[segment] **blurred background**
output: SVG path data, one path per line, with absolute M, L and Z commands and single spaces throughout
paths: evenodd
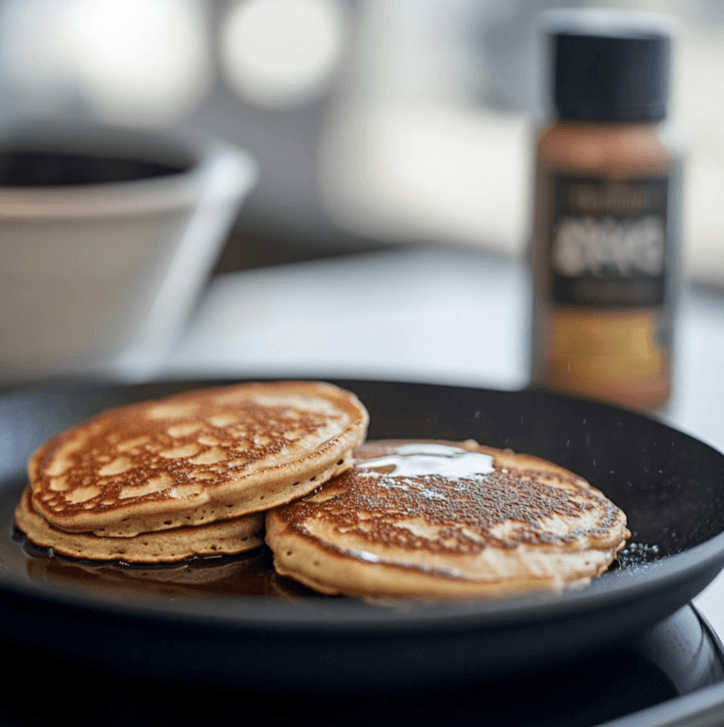
M 100 373 L 117 378 L 240 376 L 348 377 L 413 380 L 515 389 L 530 382 L 530 283 L 525 257 L 530 232 L 535 130 L 544 118 L 546 59 L 538 29 L 541 12 L 560 7 L 597 7 L 669 13 L 680 25 L 674 48 L 670 117 L 686 148 L 681 256 L 685 288 L 674 338 L 675 362 L 668 421 L 722 448 L 724 331 L 724 137 L 719 130 L 724 111 L 724 4 L 717 0 L 637 0 L 632 2 L 552 0 L 0 0 L 0 130 L 42 124 L 79 128 L 97 123 L 122 132 L 141 129 L 164 136 L 194 127 L 247 150 L 258 163 L 258 180 L 219 249 L 204 289 L 187 291 L 189 311 L 176 311 L 180 333 L 162 360 L 149 356 L 160 330 L 152 326 Z M 11 362 L 0 371 L 0 380 L 23 381 L 35 375 L 28 364 Z M 5 336 L 21 327 L 31 346 L 39 336 L 11 310 L 5 310 Z M 79 340 L 95 335 L 68 308 L 57 335 L 80 327 Z M 66 283 L 70 295 L 93 316 L 92 305 Z M 87 373 L 88 363 L 81 360 L 66 364 Z M 149 319 L 163 326 L 167 311 Z M 87 270 L 88 285 L 103 286 Z
M 418 242 L 429 242 L 470 247 L 508 258 L 520 258 L 527 244 L 533 128 L 540 117 L 543 72 L 536 28 L 538 12 L 560 6 L 589 6 L 664 11 L 678 18 L 682 30 L 675 46 L 672 113 L 689 149 L 686 169 L 683 258 L 686 277 L 707 286 L 724 287 L 724 229 L 719 212 L 724 192 L 724 137 L 719 130 L 724 104 L 724 4 L 716 0 L 639 0 L 635 2 L 552 2 L 537 0 L 4 0 L 0 1 L 0 124 L 16 124 L 25 120 L 88 120 L 126 127 L 199 127 L 241 145 L 254 155 L 260 166 L 260 178 L 217 265 L 218 272 Z

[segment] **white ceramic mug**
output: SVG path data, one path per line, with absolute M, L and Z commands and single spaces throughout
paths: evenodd
M 111 374 L 135 379 L 150 376 L 161 367 L 209 274 L 245 196 L 252 190 L 257 176 L 257 165 L 247 153 L 226 142 L 193 131 L 170 134 L 91 127 L 21 129 L 0 135 L 0 153 L 8 149 L 93 155 L 167 166 L 166 173 L 139 179 L 115 181 L 15 186 L 0 186 L 0 381 L 15 381 L 45 376 L 80 374 Z

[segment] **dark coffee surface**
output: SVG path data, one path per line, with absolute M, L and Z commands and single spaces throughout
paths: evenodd
M 185 171 L 184 166 L 120 157 L 88 155 L 55 151 L 34 151 L 21 149 L 9 150 L 0 150 L 0 186 L 13 187 L 44 186 L 69 186 L 125 182 L 165 176 L 176 174 Z

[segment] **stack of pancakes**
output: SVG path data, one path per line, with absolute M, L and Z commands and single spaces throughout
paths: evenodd
M 464 442 L 394 440 L 364 443 L 368 421 L 366 409 L 353 394 L 327 384 L 312 382 L 277 382 L 192 391 L 165 399 L 112 409 L 48 441 L 29 461 L 29 486 L 16 510 L 16 523 L 30 541 L 64 555 L 86 559 L 152 563 L 172 562 L 195 556 L 231 554 L 268 544 L 277 572 L 322 593 L 365 598 L 392 597 L 484 597 L 566 589 L 583 585 L 607 569 L 630 536 L 623 512 L 581 477 L 539 458 Z
M 262 545 L 264 511 L 304 495 L 351 466 L 353 449 L 364 441 L 368 420 L 366 409 L 353 394 L 327 384 L 312 382 L 278 382 L 266 384 L 248 384 L 187 392 L 158 401 L 145 402 L 112 409 L 49 440 L 35 452 L 28 464 L 29 484 L 15 512 L 16 523 L 31 542 L 64 555 L 93 560 L 119 560 L 131 563 L 175 562 L 192 556 L 236 554 Z

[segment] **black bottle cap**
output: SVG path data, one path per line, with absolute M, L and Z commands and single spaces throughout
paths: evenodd
M 577 120 L 620 121 L 660 120 L 666 116 L 669 85 L 671 41 L 674 27 L 665 16 L 599 10 L 560 11 L 547 14 L 546 22 L 551 58 L 551 81 L 553 102 L 560 118 Z

